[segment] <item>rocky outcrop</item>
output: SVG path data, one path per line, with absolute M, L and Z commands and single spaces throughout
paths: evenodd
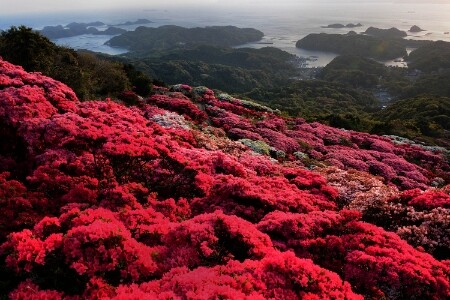
M 426 31 L 422 29 L 416 25 L 413 25 L 409 30 L 409 32 L 418 33 L 416 32 Z

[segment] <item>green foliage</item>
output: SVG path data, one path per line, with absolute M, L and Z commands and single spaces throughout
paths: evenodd
M 414 83 L 410 85 L 402 91 L 403 97 L 414 97 L 418 95 L 425 94 L 436 95 L 434 96 L 450 97 L 450 70 L 446 70 L 441 72 L 437 74 L 424 74 L 419 77 Z
M 450 129 L 450 98 L 426 95 L 413 98 L 397 101 L 375 115 L 376 119 L 384 123 L 386 125 L 374 128 L 374 132 L 382 134 L 391 134 L 403 136 L 409 138 L 423 140 L 429 143 L 434 141 L 442 145 L 450 146 L 448 132 Z
M 275 83 L 266 72 L 257 70 L 248 70 L 241 68 L 215 64 L 208 64 L 201 62 L 192 62 L 183 60 L 181 61 L 155 62 L 147 62 L 145 69 L 146 73 L 159 80 L 171 84 L 182 83 L 192 85 L 204 85 L 216 89 L 226 90 L 230 92 L 242 92 L 259 87 L 271 86 Z
M 78 61 L 83 73 L 83 86 L 84 90 L 81 94 L 84 99 L 94 98 L 98 95 L 113 97 L 125 90 L 130 90 L 130 84 L 127 75 L 123 69 L 123 64 L 111 62 L 104 60 L 99 60 L 95 55 L 87 53 L 78 53 Z
M 224 65 L 246 69 L 255 69 L 273 72 L 277 74 L 284 73 L 291 73 L 295 72 L 293 64 L 290 62 L 294 60 L 295 56 L 279 49 L 272 47 L 265 47 L 260 49 L 244 48 L 237 49 L 216 47 L 203 45 L 204 46 L 198 46 L 192 49 L 176 50 L 169 52 L 166 51 L 162 53 L 159 58 L 162 61 L 178 61 L 182 60 L 187 61 L 199 61 L 210 64 L 217 64 Z
M 337 127 L 351 129 L 367 131 L 373 126 L 373 121 L 369 120 L 369 116 L 368 112 L 376 111 L 380 105 L 378 101 L 369 93 L 352 89 L 341 85 L 318 80 L 312 81 L 297 81 L 283 85 L 270 89 L 258 89 L 245 94 L 246 97 L 256 100 L 274 109 L 278 109 L 292 116 L 302 117 L 310 121 L 321 121 Z
M 340 70 L 327 70 L 326 74 L 323 75 L 323 79 L 332 82 L 344 83 L 348 83 L 352 86 L 356 88 L 363 87 L 372 87 L 376 86 L 379 82 L 379 78 L 374 74 L 366 73 L 362 71 L 358 70 L 338 71 Z
M 318 77 L 329 82 L 344 84 L 356 89 L 370 89 L 374 94 L 383 89 L 387 91 L 393 96 L 397 96 L 404 95 L 411 86 L 411 81 L 406 78 L 407 69 L 401 68 L 388 67 L 371 59 L 352 55 L 342 55 L 337 57 L 321 70 Z
M 286 111 L 291 115 L 302 114 L 313 114 L 319 112 L 324 113 L 343 112 L 341 113 L 350 112 L 356 113 L 361 110 L 374 110 L 380 104 L 371 94 L 349 88 L 342 85 L 327 82 L 318 80 L 312 81 L 295 81 L 284 86 L 280 86 L 269 90 L 258 90 L 245 94 L 251 98 L 269 104 L 273 107 Z
M 0 42 L 0 54 L 4 59 L 9 61 L 12 63 L 21 65 L 28 71 L 34 71 L 41 70 L 44 72 L 50 72 L 52 68 L 52 60 L 58 49 L 49 39 L 41 35 L 37 34 L 30 28 L 23 26 L 18 27 L 12 27 L 7 31 L 2 31 Z
M 320 73 L 320 78 L 327 81 L 348 84 L 353 87 L 357 88 L 362 87 L 362 88 L 373 87 L 380 83 L 380 77 L 385 76 L 388 72 L 387 68 L 383 65 L 370 59 L 351 55 L 343 55 L 337 57 L 325 67 L 323 69 Z
M 442 71 L 438 73 L 420 75 L 415 78 L 407 77 L 408 69 L 387 67 L 372 60 L 356 56 L 345 55 L 336 58 L 322 70 L 319 76 L 326 81 L 300 81 L 284 85 L 271 89 L 257 89 L 244 95 L 257 100 L 273 108 L 277 108 L 291 116 L 299 116 L 311 121 L 318 121 L 336 127 L 381 134 L 389 134 L 402 136 L 435 145 L 449 146 L 450 102 L 450 88 L 448 84 L 450 77 L 450 71 Z M 399 100 L 388 103 L 386 108 L 381 111 L 381 104 L 372 95 L 380 89 L 388 91 Z
M 139 95 L 143 97 L 145 97 L 149 96 L 152 90 L 152 80 L 146 75 L 142 72 L 137 70 L 134 66 L 130 64 L 126 64 L 125 66 L 124 64 L 124 69 L 128 78 L 130 82 L 133 87 L 133 91 L 137 93 Z
M 286 82 L 288 78 L 295 75 L 297 71 L 292 62 L 294 56 L 284 51 L 274 48 L 268 47 L 260 49 L 254 49 L 244 48 L 240 49 L 222 48 L 207 46 L 198 46 L 191 49 L 181 49 L 169 51 L 155 52 L 143 54 L 130 53 L 122 61 L 130 64 L 154 78 L 169 84 L 183 83 L 193 85 L 203 85 L 233 93 L 243 93 L 258 88 L 266 88 L 275 86 Z
M 385 120 L 389 121 L 397 119 L 404 120 L 429 120 L 433 122 L 436 122 L 445 129 L 450 130 L 450 123 L 447 119 L 439 121 L 443 115 L 450 116 L 450 98 L 442 97 L 424 96 L 420 96 L 415 98 L 401 100 L 394 103 L 385 109 L 379 112 L 378 115 Z
M 409 54 L 408 59 L 408 64 L 411 69 L 418 69 L 422 71 L 427 72 L 437 71 L 450 68 L 450 42 L 438 41 L 436 42 L 430 43 L 415 50 Z
M 255 141 L 248 139 L 241 139 L 237 142 L 240 142 L 248 147 L 257 153 L 264 155 L 269 155 L 271 149 L 270 146 L 263 141 Z
M 156 28 L 138 27 L 135 31 L 123 33 L 122 35 L 114 37 L 106 43 L 112 46 L 125 47 L 133 51 L 137 51 L 166 50 L 176 48 L 190 48 L 197 45 L 207 45 L 227 47 L 243 44 L 260 40 L 264 35 L 262 32 L 252 28 L 239 28 L 232 26 L 216 26 L 201 28 L 188 28 L 172 25 L 167 25 Z

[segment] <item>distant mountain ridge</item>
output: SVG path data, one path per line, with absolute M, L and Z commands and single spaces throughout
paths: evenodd
M 339 23 L 333 23 L 335 24 L 330 24 L 326 26 L 322 26 L 322 28 L 332 28 L 336 29 L 345 28 L 352 28 L 360 27 L 364 26 L 360 23 L 355 24 L 351 23 L 346 24 L 346 25 Z

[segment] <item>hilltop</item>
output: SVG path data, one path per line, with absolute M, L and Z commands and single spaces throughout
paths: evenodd
M 72 90 L 60 82 L 0 60 L 0 204 L 3 214 L 0 224 L 0 290 L 12 299 L 126 299 L 211 298 L 234 299 L 356 299 L 371 298 L 403 299 L 407 298 L 444 299 L 450 294 L 448 240 L 450 200 L 450 168 L 446 149 L 419 146 L 399 137 L 385 137 L 338 129 L 297 118 L 282 117 L 276 110 L 203 87 L 177 85 L 166 88 L 156 86 L 146 99 L 129 92 L 135 106 L 108 100 L 80 102 Z

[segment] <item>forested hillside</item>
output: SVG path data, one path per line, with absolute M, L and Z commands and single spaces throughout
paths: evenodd
M 0 39 L 0 56 L 9 61 L 20 65 L 28 71 L 40 72 L 63 82 L 72 88 L 81 100 L 91 99 L 99 97 L 119 97 L 122 92 L 132 89 L 143 96 L 147 96 L 151 90 L 151 79 L 137 70 L 131 65 L 109 60 L 100 59 L 92 53 L 77 51 L 68 48 L 57 46 L 47 38 L 27 27 L 21 26 L 13 27 L 6 31 L 1 32 Z

